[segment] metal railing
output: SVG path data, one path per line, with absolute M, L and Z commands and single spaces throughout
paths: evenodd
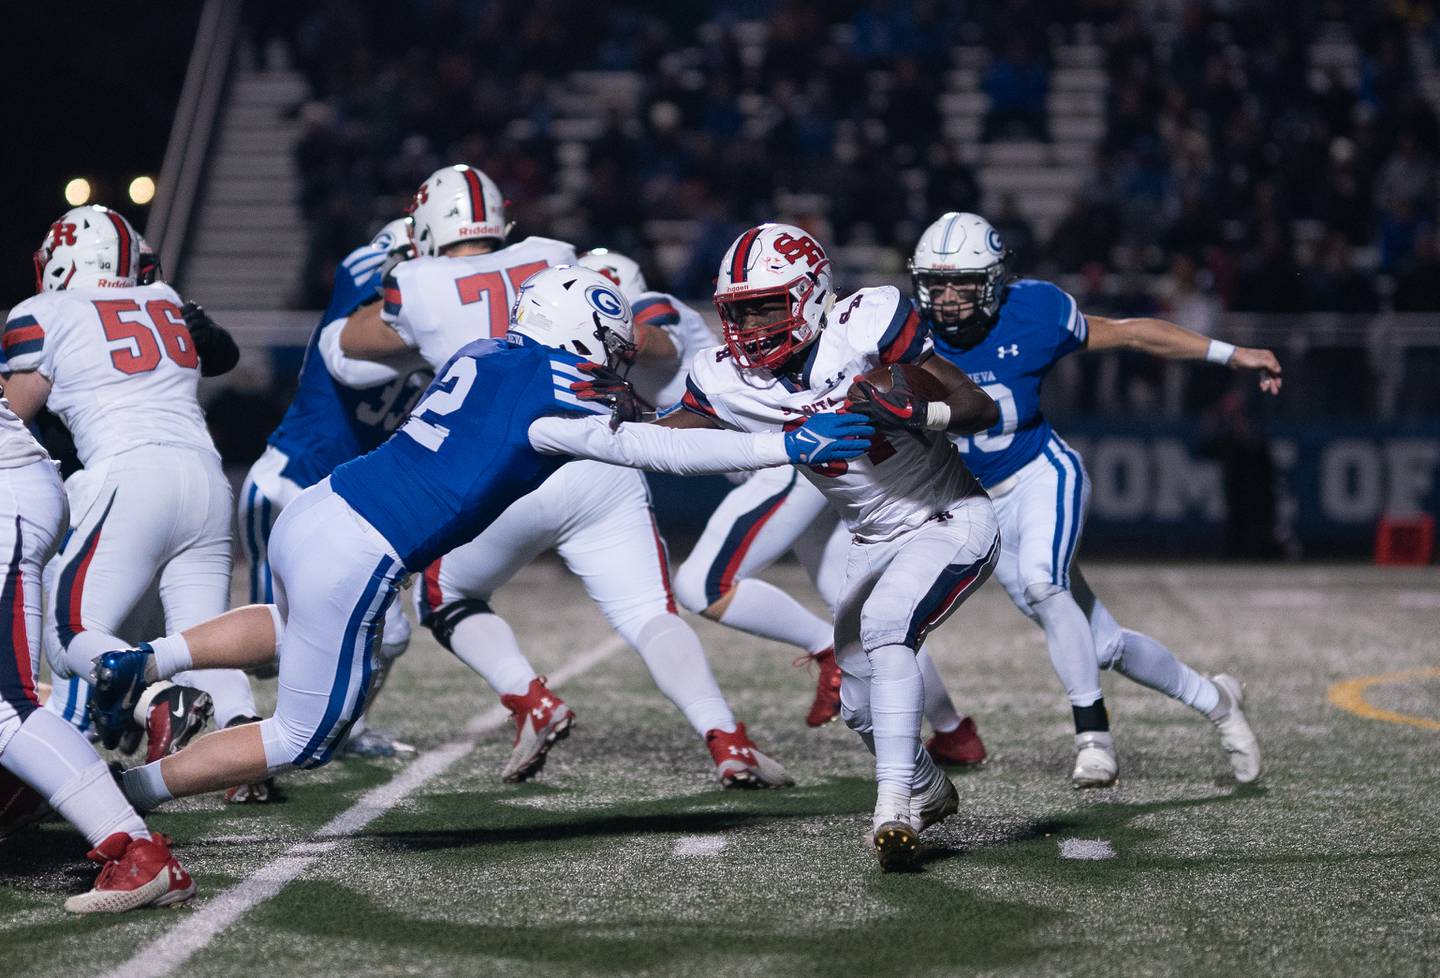
M 243 0 L 206 0 L 200 19 L 179 102 L 167 146 L 154 201 L 144 233 L 150 245 L 158 250 L 164 269 L 173 281 L 179 271 L 192 215 L 198 195 L 238 35 L 243 7 Z

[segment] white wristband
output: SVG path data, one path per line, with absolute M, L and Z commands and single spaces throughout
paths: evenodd
M 1212 339 L 1209 343 L 1205 358 L 1209 362 L 1224 365 L 1228 364 L 1237 348 L 1232 344 Z
M 944 401 L 929 401 L 927 408 L 926 419 L 924 427 L 928 430 L 942 431 L 947 429 L 950 423 L 952 415 L 951 410 Z

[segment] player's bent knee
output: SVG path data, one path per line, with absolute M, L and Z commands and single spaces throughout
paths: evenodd
M 422 622 L 430 631 L 440 645 L 453 653 L 452 639 L 456 627 L 468 617 L 481 614 L 494 614 L 487 601 L 477 598 L 464 598 L 444 605 L 423 615 Z
M 259 724 L 268 772 L 272 776 L 290 768 L 298 766 L 315 731 L 312 725 L 297 723 L 280 714 L 264 719 Z
M 1057 584 L 1046 582 L 1045 583 L 1028 585 L 1024 591 L 1024 598 L 1026 603 L 1032 611 L 1039 612 L 1038 606 L 1057 595 L 1065 592 L 1065 588 Z
M 706 591 L 704 569 L 697 570 L 690 562 L 686 561 L 672 575 L 672 588 L 676 601 L 689 612 L 710 617 L 709 613 L 714 603 Z
M 1094 634 L 1094 639 L 1098 664 L 1101 669 L 1113 670 L 1121 667 L 1123 661 L 1124 645 L 1124 634 L 1120 632 L 1107 635 Z
M 849 728 L 862 735 L 870 734 L 873 728 L 871 714 L 868 704 L 857 707 L 847 703 L 842 689 L 840 712 L 841 719 Z

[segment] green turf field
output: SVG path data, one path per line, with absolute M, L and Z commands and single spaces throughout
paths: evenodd
M 637 655 L 618 647 L 576 582 L 545 562 L 529 569 L 496 601 L 542 670 L 573 673 L 560 688 L 580 719 L 537 783 L 511 788 L 497 779 L 511 739 L 482 683 L 420 632 L 378 704 L 376 721 L 423 749 L 415 761 L 344 762 L 286 780 L 287 802 L 267 808 L 225 808 L 217 798 L 186 802 L 152 817 L 200 883 L 200 896 L 186 907 L 105 919 L 68 919 L 59 905 L 93 878 L 81 838 L 54 822 L 0 843 L 0 937 L 6 976 L 173 973 L 205 976 L 624 975 L 1437 975 L 1440 965 L 1440 573 L 1367 568 L 1098 565 L 1087 576 L 1122 624 L 1155 634 L 1204 671 L 1232 670 L 1248 683 L 1249 713 L 1267 754 L 1261 784 L 1237 790 L 1208 722 L 1114 675 L 1105 678 L 1122 768 L 1118 787 L 1081 794 L 1070 789 L 1068 710 L 1038 634 L 991 583 L 938 633 L 931 648 L 958 698 L 977 718 L 993 758 L 983 769 L 959 774 L 961 814 L 927 833 L 922 873 L 882 876 L 862 842 L 873 797 L 867 753 L 848 729 L 803 727 L 812 682 L 783 649 L 703 622 L 699 627 L 721 684 L 758 742 L 786 764 L 799 785 L 788 792 L 723 793 L 710 781 L 708 753 L 651 685 Z M 1366 718 L 1330 703 L 1330 688 L 1343 680 L 1403 672 L 1348 699 Z M 772 578 L 809 595 L 798 569 L 780 567 Z

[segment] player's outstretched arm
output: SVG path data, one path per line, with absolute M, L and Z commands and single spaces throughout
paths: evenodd
M 635 328 L 636 350 L 636 359 L 641 362 L 660 365 L 667 364 L 677 364 L 679 360 L 678 348 L 668 332 L 661 328 L 645 324 L 637 324 Z
M 864 416 L 829 413 L 813 416 L 793 431 L 750 434 L 717 429 L 707 424 L 622 424 L 613 431 L 605 418 L 544 417 L 532 423 L 528 432 L 531 445 L 542 454 L 564 455 L 679 475 L 721 474 L 788 464 L 814 465 L 853 458 L 867 451 L 874 428 Z
M 388 324 L 381 318 L 381 303 L 373 302 L 360 308 L 350 315 L 339 336 L 339 348 L 348 357 L 365 360 L 385 360 L 403 353 L 410 349 L 409 344 Z
M 31 423 L 45 406 L 52 388 L 51 381 L 37 370 L 16 371 L 4 376 L 0 381 L 0 387 L 13 412 L 26 424 Z
M 858 380 L 852 388 L 852 409 L 881 422 L 914 431 L 943 431 L 953 434 L 970 434 L 991 428 L 1000 421 L 999 409 L 994 400 L 957 367 L 941 357 L 931 355 L 917 366 L 940 382 L 947 394 L 942 399 L 927 399 L 916 392 L 899 364 L 890 367 L 891 389 L 883 392 L 867 380 Z
M 1282 385 L 1282 369 L 1277 357 L 1268 349 L 1240 347 L 1209 338 L 1168 321 L 1152 318 L 1110 319 L 1089 315 L 1087 348 L 1091 351 L 1124 348 L 1131 349 L 1168 359 L 1185 360 L 1206 360 L 1224 365 L 1236 370 L 1255 370 L 1261 373 L 1259 385 L 1262 391 L 1278 395 Z

